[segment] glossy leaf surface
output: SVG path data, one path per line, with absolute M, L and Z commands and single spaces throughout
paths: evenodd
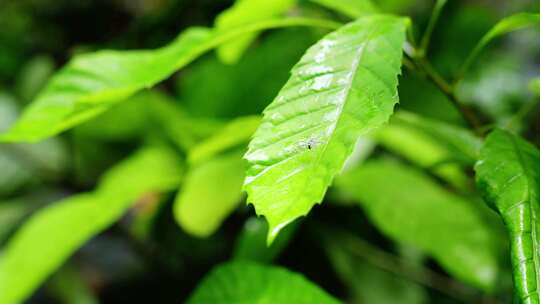
M 216 19 L 216 28 L 219 30 L 225 30 L 254 22 L 277 17 L 285 12 L 295 4 L 297 0 L 237 0 L 233 6 L 220 14 Z M 225 43 L 218 47 L 217 52 L 218 56 L 223 62 L 232 64 L 237 62 L 245 51 L 256 37 L 257 33 L 249 33 L 238 37 L 231 41 Z
M 138 198 L 147 193 L 169 191 L 178 187 L 181 177 L 181 169 L 179 161 L 173 152 L 158 148 L 148 148 L 140 151 L 113 169 L 103 177 L 97 190 L 91 193 L 76 194 L 40 211 L 31 217 L 9 241 L 0 260 L 0 303 L 11 304 L 20 303 L 34 291 L 41 283 L 82 245 L 92 237 L 116 221 Z
M 487 203 L 501 215 L 510 236 L 511 246 L 511 256 L 514 275 L 514 283 L 516 292 L 523 303 L 540 303 L 540 254 L 539 250 L 540 246 L 538 214 L 540 199 L 540 151 L 532 145 L 517 136 L 502 130 L 495 130 L 488 136 L 482 149 L 480 158 L 475 167 L 478 188 L 483 192 L 483 196 Z
M 205 52 L 229 40 L 244 34 L 271 28 L 293 26 L 319 26 L 333 28 L 337 25 L 332 22 L 318 19 L 298 18 L 267 20 L 222 31 L 213 31 L 207 28 L 189 28 L 169 45 L 156 50 L 118 51 L 107 50 L 77 56 L 56 74 L 32 104 L 28 107 L 15 125 L 6 133 L 0 136 L 0 141 L 36 141 L 59 133 L 105 111 L 113 104 L 123 100 L 140 90 L 151 87 L 161 81 Z
M 419 248 L 439 262 L 444 269 L 460 279 L 483 289 L 492 288 L 498 273 L 496 244 L 490 229 L 469 202 L 437 185 L 433 180 L 414 169 L 391 161 L 371 161 L 343 175 L 336 180 L 336 187 L 348 194 L 361 205 L 372 222 L 385 234 L 396 241 Z
M 300 216 L 307 214 L 314 204 L 321 201 L 335 174 L 340 171 L 360 135 L 364 134 L 386 122 L 393 111 L 394 105 L 398 102 L 397 91 L 397 77 L 400 72 L 401 60 L 407 19 L 383 15 L 376 15 L 359 19 L 328 35 L 309 49 L 292 71 L 292 75 L 273 102 L 265 109 L 263 122 L 256 132 L 245 156 L 250 164 L 244 186 L 248 194 L 248 202 L 253 203 L 258 214 L 266 217 L 270 226 L 269 241 L 273 239 L 282 227 Z
M 240 304 L 257 303 L 284 303 L 307 304 L 317 303 L 324 304 L 330 303 L 335 304 L 340 303 L 324 291 L 300 275 L 280 267 L 272 266 L 264 266 L 251 262 L 233 262 L 219 266 L 208 274 L 199 285 L 186 304 L 205 304 L 209 303 L 220 304 L 236 303 Z
M 239 153 L 233 153 L 228 155 L 215 157 L 196 166 L 187 173 L 185 181 L 175 201 L 174 210 L 175 219 L 186 232 L 198 237 L 207 237 L 216 231 L 225 219 L 238 205 L 242 197 L 242 183 L 244 178 L 245 166 L 244 161 Z

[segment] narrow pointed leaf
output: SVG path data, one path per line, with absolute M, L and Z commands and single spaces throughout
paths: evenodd
M 55 135 L 103 112 L 116 103 L 122 101 L 140 90 L 151 87 L 163 80 L 204 53 L 229 40 L 244 34 L 271 28 L 294 26 L 318 26 L 332 28 L 337 27 L 334 22 L 318 19 L 298 18 L 267 20 L 225 30 L 213 30 L 206 28 L 191 28 L 180 34 L 178 38 L 168 45 L 155 50 L 118 51 L 106 50 L 77 56 L 56 74 L 40 94 L 26 109 L 14 126 L 6 133 L 0 136 L 0 141 L 36 141 Z
M 502 35 L 518 30 L 533 26 L 540 26 L 540 14 L 528 13 L 519 13 L 505 18 L 499 21 L 489 32 L 485 34 L 472 51 L 461 68 L 459 74 L 460 78 L 466 72 L 472 63 L 488 43 L 494 39 Z
M 442 188 L 427 176 L 410 167 L 389 161 L 378 160 L 369 162 L 339 177 L 336 182 L 336 187 L 344 193 L 348 194 L 361 205 L 372 222 L 385 234 L 398 242 L 416 247 L 434 258 L 449 273 L 475 286 L 488 290 L 492 288 L 497 277 L 498 267 L 498 255 L 495 238 L 490 226 L 484 222 L 477 209 L 472 206 L 473 202 L 468 201 Z
M 480 158 L 475 167 L 478 188 L 483 192 L 484 198 L 488 204 L 500 214 L 507 228 L 511 243 L 511 256 L 515 289 L 522 303 L 540 303 L 540 227 L 538 219 L 540 206 L 540 151 L 532 145 L 517 136 L 502 130 L 495 130 L 487 138 L 481 151 Z
M 311 0 L 311 1 L 340 13 L 351 18 L 355 19 L 365 15 L 376 14 L 380 12 L 380 9 L 370 0 Z
M 20 303 L 32 293 L 39 285 L 80 247 L 93 236 L 103 230 L 121 217 L 124 212 L 143 195 L 150 192 L 163 192 L 175 189 L 180 184 L 181 174 L 179 161 L 173 152 L 159 148 L 148 148 L 142 150 L 113 169 L 103 178 L 97 190 L 90 193 L 79 194 L 65 199 L 36 213 L 16 233 L 8 243 L 0 259 L 0 303 L 5 304 Z
M 295 4 L 297 0 L 237 0 L 233 6 L 220 14 L 216 19 L 216 28 L 222 30 L 242 26 L 249 23 L 277 17 L 285 12 Z M 225 43 L 218 47 L 217 52 L 220 59 L 225 63 L 233 64 L 237 62 L 245 51 L 256 37 L 257 33 L 248 33 L 240 36 L 230 41 Z
M 198 237 L 207 237 L 214 233 L 226 218 L 238 205 L 242 197 L 242 182 L 245 176 L 245 162 L 239 153 L 232 153 L 228 155 L 216 157 L 198 165 L 193 168 L 187 173 L 185 182 L 182 187 L 175 201 L 174 208 L 174 216 L 179 225 L 187 232 Z
M 292 71 L 292 75 L 273 102 L 265 109 L 263 121 L 256 132 L 245 157 L 250 163 L 245 183 L 245 189 L 248 193 L 248 202 L 253 203 L 258 214 L 266 217 L 270 226 L 269 241 L 273 239 L 281 228 L 300 216 L 307 214 L 314 204 L 321 202 L 327 188 L 350 154 L 359 136 L 387 122 L 397 101 L 397 78 L 399 74 L 407 19 L 384 15 L 374 15 L 357 20 L 328 35 L 308 50 Z
M 207 275 L 202 281 L 186 304 L 206 304 L 211 303 L 215 304 L 244 303 L 282 303 L 311 304 L 315 303 L 326 304 L 338 304 L 339 302 L 320 288 L 300 275 L 280 267 L 272 266 L 265 266 L 251 262 L 232 262 L 218 267 Z

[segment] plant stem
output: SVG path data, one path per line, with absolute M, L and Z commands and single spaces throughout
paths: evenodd
M 447 82 L 434 68 L 425 58 L 415 57 L 417 63 L 425 72 L 427 76 L 447 97 L 450 101 L 456 108 L 461 114 L 465 120 L 469 125 L 478 135 L 482 135 L 481 129 L 481 125 L 480 121 L 472 110 L 467 106 L 456 96 L 455 92 L 454 87 Z
M 434 7 L 427 26 L 425 31 L 422 37 L 419 50 L 419 55 L 424 58 L 429 46 L 431 37 L 434 30 L 436 24 L 444 7 L 448 0 L 437 0 Z

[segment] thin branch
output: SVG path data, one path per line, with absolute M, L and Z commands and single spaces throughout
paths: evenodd
M 447 97 L 450 101 L 456 108 L 461 114 L 465 120 L 474 131 L 479 135 L 483 135 L 481 131 L 481 125 L 480 121 L 472 109 L 467 106 L 456 96 L 455 92 L 454 87 L 449 84 L 433 67 L 428 61 L 424 58 L 415 57 L 417 63 L 425 72 L 427 76 Z
M 442 11 L 444 7 L 448 0 L 437 0 L 434 7 L 429 21 L 425 31 L 422 37 L 420 46 L 419 51 L 419 56 L 424 57 L 428 50 L 433 31 Z
M 401 257 L 391 254 L 372 245 L 368 242 L 353 235 L 345 231 L 330 229 L 330 232 L 325 228 L 326 233 L 323 235 L 328 235 L 327 241 L 330 241 L 341 246 L 352 254 L 379 268 L 402 277 L 409 280 L 438 291 L 447 296 L 465 303 L 478 303 L 478 295 L 476 291 L 446 276 L 440 274 L 428 268 L 409 261 Z M 499 303 L 497 299 L 491 298 L 484 298 L 482 303 L 489 303 L 494 304 Z

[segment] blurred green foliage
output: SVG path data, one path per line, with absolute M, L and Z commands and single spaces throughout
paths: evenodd
M 531 282 L 540 282 L 536 233 L 540 168 L 537 164 L 540 139 L 540 27 L 540 4 L 533 0 L 447 1 L 436 23 L 427 49 L 417 52 L 436 1 L 386 0 L 300 0 L 296 1 L 230 0 L 81 0 L 10 0 L 0 2 L 0 129 L 4 142 L 0 143 L 0 303 L 251 303 L 262 300 L 271 303 L 510 303 L 513 298 L 534 302 L 539 296 Z M 308 216 L 285 227 L 272 244 L 266 245 L 270 225 L 248 204 L 241 188 L 248 165 L 241 157 L 260 125 L 268 122 L 270 110 L 263 110 L 277 98 L 306 51 L 332 30 L 354 19 L 380 12 L 410 17 L 403 65 L 398 81 L 399 102 L 389 123 L 360 138 L 350 137 L 350 151 L 358 139 L 355 152 L 319 206 L 315 206 Z M 267 188 L 254 189 L 268 202 L 268 208 L 291 215 L 295 209 L 286 204 L 289 193 L 278 186 L 291 176 L 284 174 Z M 322 62 L 316 47 L 310 52 L 320 68 L 342 64 L 344 56 Z M 457 99 L 479 119 L 480 127 L 470 127 Z M 318 141 L 300 142 L 310 156 L 322 146 Z M 299 107 L 281 113 L 292 120 L 310 109 Z M 394 59 L 386 57 L 377 64 L 366 64 L 364 69 L 389 71 L 382 65 Z M 296 172 L 316 162 L 301 162 L 288 173 Z M 342 155 L 332 150 L 324 158 L 333 162 Z M 503 219 L 482 204 L 480 194 Z M 449 85 L 433 79 L 430 67 Z M 320 125 L 326 112 L 308 122 Z M 287 131 L 295 132 L 306 126 L 292 124 Z M 315 92 L 309 92 L 318 103 L 326 100 Z M 358 84 L 376 88 L 376 81 Z M 506 129 L 487 136 L 494 127 Z M 297 191 L 304 198 L 311 188 Z M 315 181 L 318 170 L 306 178 Z M 280 137 L 274 128 L 267 135 Z M 265 167 L 275 159 L 257 164 Z

